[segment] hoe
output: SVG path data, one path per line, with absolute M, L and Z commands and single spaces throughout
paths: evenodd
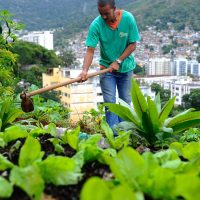
M 26 112 L 30 112 L 34 110 L 34 106 L 32 101 L 30 97 L 34 95 L 35 95 L 49 91 L 63 86 L 71 84 L 76 82 L 80 82 L 82 78 L 78 77 L 67 81 L 66 81 L 49 86 L 33 91 L 29 93 L 23 92 L 22 94 L 21 92 L 20 98 L 22 99 L 21 106 L 23 111 Z M 87 75 L 87 78 L 90 78 L 98 75 L 103 74 L 110 71 L 110 69 L 108 68 L 100 71 L 91 73 Z

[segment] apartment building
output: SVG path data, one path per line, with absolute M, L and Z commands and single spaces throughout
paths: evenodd
M 149 59 L 149 60 L 146 67 L 146 74 L 149 75 L 172 75 L 172 66 L 171 62 L 169 58 L 151 58 L 153 59 Z
M 171 96 L 176 96 L 175 104 L 180 105 L 182 104 L 182 99 L 183 95 L 188 94 L 190 93 L 192 89 L 199 89 L 200 87 L 200 81 L 192 81 L 192 79 L 191 78 L 186 76 L 187 77 L 183 77 L 178 80 L 173 82 L 170 86 L 171 94 Z
M 50 31 L 34 31 L 32 32 L 27 33 L 29 34 L 24 35 L 21 37 L 20 38 L 21 40 L 35 43 L 40 45 L 49 50 L 53 50 L 53 33 Z
M 191 77 L 187 76 L 152 76 L 148 77 L 136 77 L 135 79 L 139 81 L 141 86 L 139 87 L 141 88 L 143 87 L 147 89 L 145 90 L 149 92 L 145 93 L 152 98 L 156 95 L 149 89 L 152 83 L 157 83 L 163 87 L 165 89 L 169 89 L 171 92 L 171 97 L 176 96 L 175 104 L 177 105 L 181 105 L 182 103 L 182 99 L 183 95 L 188 94 L 189 94 L 192 89 L 195 89 L 200 88 L 200 81 L 193 81 Z
M 75 83 L 68 85 L 56 89 L 54 90 L 59 91 L 60 95 L 60 100 L 63 105 L 71 109 L 71 119 L 74 121 L 79 121 L 82 116 L 84 111 L 88 111 L 93 108 L 97 108 L 98 103 L 104 102 L 103 101 L 103 99 L 99 83 L 99 77 L 97 76 L 87 80 L 86 82 L 80 83 Z M 48 73 L 44 74 L 43 75 L 43 87 L 44 87 L 69 80 L 75 78 L 81 73 L 81 69 L 58 68 L 57 68 L 51 68 L 53 69 L 49 69 Z M 90 70 L 89 74 L 90 73 L 94 72 L 97 70 Z
M 176 58 L 175 60 L 174 58 L 173 67 L 174 75 L 181 76 L 185 76 L 189 75 L 200 76 L 200 63 L 197 62 L 199 61 L 193 60 L 188 60 L 184 58 Z

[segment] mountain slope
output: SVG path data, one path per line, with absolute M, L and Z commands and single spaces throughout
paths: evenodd
M 26 29 L 30 30 L 59 29 L 57 32 L 61 38 L 64 37 L 68 37 L 73 34 L 87 28 L 94 17 L 98 15 L 96 4 L 96 0 L 13 0 L 15 1 L 7 0 L 0 0 L 0 9 L 8 9 L 15 17 L 17 19 L 25 24 L 26 24 Z M 148 25 L 156 25 L 158 29 L 163 29 L 167 27 L 167 22 L 172 22 L 177 29 L 183 29 L 185 25 L 189 26 L 195 30 L 200 30 L 200 11 L 199 0 L 129 0 L 116 0 L 117 6 L 123 9 L 125 9 L 133 13 L 137 21 L 140 30 L 144 29 Z

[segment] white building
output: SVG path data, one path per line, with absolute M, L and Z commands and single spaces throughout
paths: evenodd
M 189 77 L 183 77 L 178 80 L 174 82 L 170 85 L 171 89 L 170 87 L 171 92 L 171 96 L 176 96 L 175 104 L 180 105 L 182 104 L 182 99 L 183 95 L 188 94 L 190 93 L 192 89 L 199 89 L 200 87 L 200 81 L 191 81 L 193 80 Z
M 32 42 L 40 45 L 44 47 L 49 50 L 53 50 L 53 33 L 50 31 L 32 31 L 34 32 L 29 32 L 28 34 L 21 37 L 20 39 L 24 41 Z
M 189 94 L 192 89 L 195 89 L 200 88 L 200 81 L 194 81 L 188 76 L 161 76 L 157 77 L 136 77 L 135 79 L 139 80 L 141 85 L 140 88 L 142 88 L 141 86 L 145 85 L 147 89 L 153 83 L 157 83 L 163 87 L 165 89 L 169 89 L 171 92 L 171 97 L 176 96 L 175 104 L 177 105 L 181 105 L 182 103 L 182 99 L 183 95 L 188 94 Z M 154 94 L 152 92 L 148 91 L 147 95 L 153 97 Z
M 200 76 L 200 64 L 195 60 L 188 60 L 184 58 L 176 58 L 178 59 L 174 59 L 173 67 L 174 75 L 181 76 L 185 76 L 189 75 Z
M 150 61 L 147 64 L 146 69 L 147 75 L 172 75 L 172 66 L 171 62 L 169 58 L 153 58 L 148 60 Z

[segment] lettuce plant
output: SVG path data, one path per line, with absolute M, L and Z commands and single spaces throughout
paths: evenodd
M 9 177 L 11 185 L 15 185 L 19 187 L 27 193 L 32 199 L 36 200 L 40 200 L 46 183 L 52 183 L 55 185 L 62 185 L 77 184 L 79 180 L 80 180 L 82 176 L 80 167 L 74 159 L 60 156 L 50 156 L 46 159 L 42 160 L 44 154 L 41 150 L 41 146 L 38 140 L 30 136 L 28 136 L 24 144 L 21 149 L 18 162 L 18 166 L 14 165 L 1 155 L 0 156 L 0 170 L 11 169 L 11 172 Z M 2 186 L 0 186 L 0 192 L 4 186 L 6 191 L 7 187 L 9 191 L 2 196 L 2 197 L 11 195 L 12 191 L 6 181 L 2 179 L 0 182 L 2 182 Z
M 105 121 L 102 121 L 101 123 L 101 127 L 104 132 L 106 136 L 107 142 L 109 143 L 110 147 L 115 149 L 118 150 L 122 148 L 123 147 L 128 146 L 129 142 L 129 138 L 130 138 L 131 131 L 126 132 L 124 131 L 118 131 L 118 136 L 116 137 L 115 138 L 112 130 L 109 126 Z
M 133 149 L 129 147 L 128 148 L 124 148 L 118 153 L 116 157 L 110 158 L 109 163 L 110 168 L 115 177 L 115 179 L 119 181 L 119 184 L 123 185 L 125 184 L 129 187 L 134 191 L 142 192 L 153 199 L 176 199 L 179 197 L 186 199 L 199 199 L 200 197 L 199 189 L 200 185 L 200 177 L 199 179 L 200 167 L 199 169 L 200 156 L 199 151 L 197 152 L 193 151 L 197 148 L 200 148 L 198 143 L 183 147 L 184 156 L 190 160 L 186 161 L 182 161 L 179 157 L 179 154 L 173 149 L 171 149 L 153 154 L 150 152 L 146 152 L 142 155 L 141 155 Z M 177 144 L 172 147 L 180 150 L 182 148 L 178 148 Z
M 154 101 L 148 96 L 146 100 L 135 80 L 132 80 L 132 87 L 131 91 L 133 108 L 122 100 L 119 100 L 119 104 L 105 103 L 104 105 L 108 107 L 110 111 L 114 113 L 120 117 L 124 120 L 133 123 L 135 128 L 139 134 L 147 140 L 150 145 L 155 145 L 158 141 L 162 141 L 166 138 L 171 137 L 173 134 L 178 133 L 189 128 L 200 124 L 200 111 L 194 112 L 194 109 L 190 109 L 186 111 L 179 114 L 172 118 L 168 118 L 170 113 L 173 108 L 175 99 L 176 97 L 171 98 L 161 109 L 161 105 L 159 93 L 155 98 Z
M 95 199 L 98 200 L 118 200 L 122 199 L 127 200 L 139 200 L 139 198 L 137 198 L 138 194 L 137 194 L 126 185 L 114 185 L 112 182 L 106 181 L 98 177 L 92 177 L 85 183 L 81 192 L 81 200 L 93 200 L 95 195 Z M 143 196 L 141 195 L 139 196 L 141 196 L 140 200 L 144 200 Z M 98 190 L 95 189 L 98 187 Z

